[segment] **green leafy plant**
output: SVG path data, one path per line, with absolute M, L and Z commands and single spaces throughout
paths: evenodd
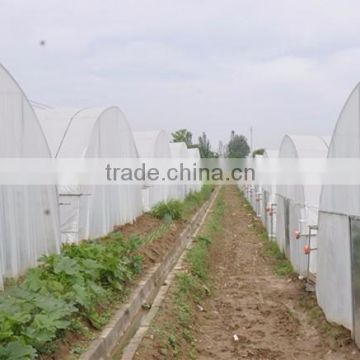
M 126 240 L 118 233 L 113 233 L 102 239 L 86 241 L 76 244 L 68 244 L 63 246 L 61 253 L 42 257 L 40 266 L 29 270 L 20 284 L 9 287 L 0 297 L 0 359 L 33 359 L 40 353 L 54 350 L 52 346 L 54 340 L 63 337 L 68 330 L 78 331 L 81 319 L 94 328 L 99 328 L 104 325 L 108 318 L 109 313 L 107 309 L 111 304 L 111 299 L 124 295 L 126 285 L 135 275 L 141 271 L 141 258 L 137 252 L 140 242 L 138 238 L 133 238 Z
M 28 360 L 35 359 L 36 355 L 36 352 L 33 347 L 30 346 L 21 341 L 12 341 L 7 344 L 4 347 L 0 346 L 0 359 L 3 360 L 7 359 L 18 360 Z

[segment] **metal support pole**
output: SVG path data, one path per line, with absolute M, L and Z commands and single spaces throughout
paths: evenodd
M 271 203 L 270 206 L 270 210 L 271 214 L 270 219 L 270 235 L 269 233 L 270 240 L 273 240 L 275 238 L 274 233 L 274 223 L 273 219 L 277 205 L 276 203 Z
M 317 234 L 313 233 L 313 231 L 318 231 L 318 226 L 316 225 L 309 225 L 308 227 L 309 229 L 308 234 L 308 238 L 307 245 L 309 250 L 307 255 L 308 257 L 307 266 L 307 270 L 306 283 L 309 287 L 311 285 L 310 282 L 311 281 L 310 276 L 310 260 L 311 252 L 317 250 L 317 248 L 311 248 L 311 237 Z

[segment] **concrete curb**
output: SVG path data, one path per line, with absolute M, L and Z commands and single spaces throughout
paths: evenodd
M 91 343 L 88 350 L 80 356 L 80 360 L 103 360 L 111 358 L 111 353 L 114 348 L 130 328 L 133 322 L 141 315 L 143 303 L 151 303 L 168 274 L 175 265 L 177 261 L 191 240 L 191 236 L 195 230 L 200 226 L 199 221 L 201 220 L 213 198 L 217 193 L 215 190 L 209 200 L 208 199 L 192 218 L 190 222 L 179 236 L 174 245 L 165 257 L 163 261 L 147 272 L 145 276 L 133 291 L 128 301 L 115 314 L 112 319 L 103 330 L 96 340 Z

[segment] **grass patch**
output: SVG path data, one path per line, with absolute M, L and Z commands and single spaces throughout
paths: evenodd
M 153 229 L 147 234 L 140 239 L 143 244 L 147 244 L 164 235 L 169 229 L 173 220 L 181 220 L 190 217 L 203 203 L 209 199 L 213 190 L 213 186 L 208 185 L 204 185 L 200 192 L 192 192 L 188 194 L 184 201 L 172 200 L 168 202 L 161 202 L 155 206 L 151 212 L 152 216 L 163 220 L 163 223 L 159 226 Z
M 273 270 L 275 274 L 279 276 L 286 277 L 294 274 L 294 270 L 291 263 L 290 262 L 286 257 L 284 253 L 280 250 L 276 242 L 274 241 L 265 241 L 264 244 L 265 254 L 266 254 L 273 259 Z
M 183 206 L 184 208 L 183 202 L 182 202 L 178 200 L 170 200 L 166 202 L 161 202 L 156 205 L 151 211 L 151 214 L 155 217 L 159 219 L 164 219 L 169 218 L 173 220 L 177 220 L 182 218 L 183 216 Z
M 160 202 L 151 210 L 151 214 L 155 217 L 159 219 L 164 219 L 167 221 L 175 220 L 179 220 L 185 218 L 193 213 L 195 209 L 202 205 L 205 201 L 209 199 L 213 190 L 213 186 L 209 185 L 204 185 L 199 192 L 190 192 L 184 200 L 185 201 L 174 200 L 170 200 L 166 202 Z
M 305 309 L 309 320 L 312 325 L 316 327 L 318 331 L 322 333 L 328 335 L 324 338 L 327 342 L 329 347 L 334 351 L 335 351 L 340 347 L 350 344 L 352 341 L 351 332 L 340 325 L 333 323 L 328 322 L 323 312 L 317 303 L 315 295 L 312 293 L 304 293 L 299 300 L 299 306 Z

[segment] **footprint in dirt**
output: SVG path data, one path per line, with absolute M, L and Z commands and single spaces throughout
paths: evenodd
M 243 350 L 245 349 L 243 349 L 236 351 L 237 355 L 236 359 L 247 359 L 266 360 L 287 360 L 287 358 L 283 352 L 279 351 L 275 351 L 268 348 L 252 348 L 250 349 Z
M 254 330 L 253 332 L 252 330 L 250 334 L 255 336 L 257 337 L 264 338 L 266 335 L 264 331 L 260 330 Z

